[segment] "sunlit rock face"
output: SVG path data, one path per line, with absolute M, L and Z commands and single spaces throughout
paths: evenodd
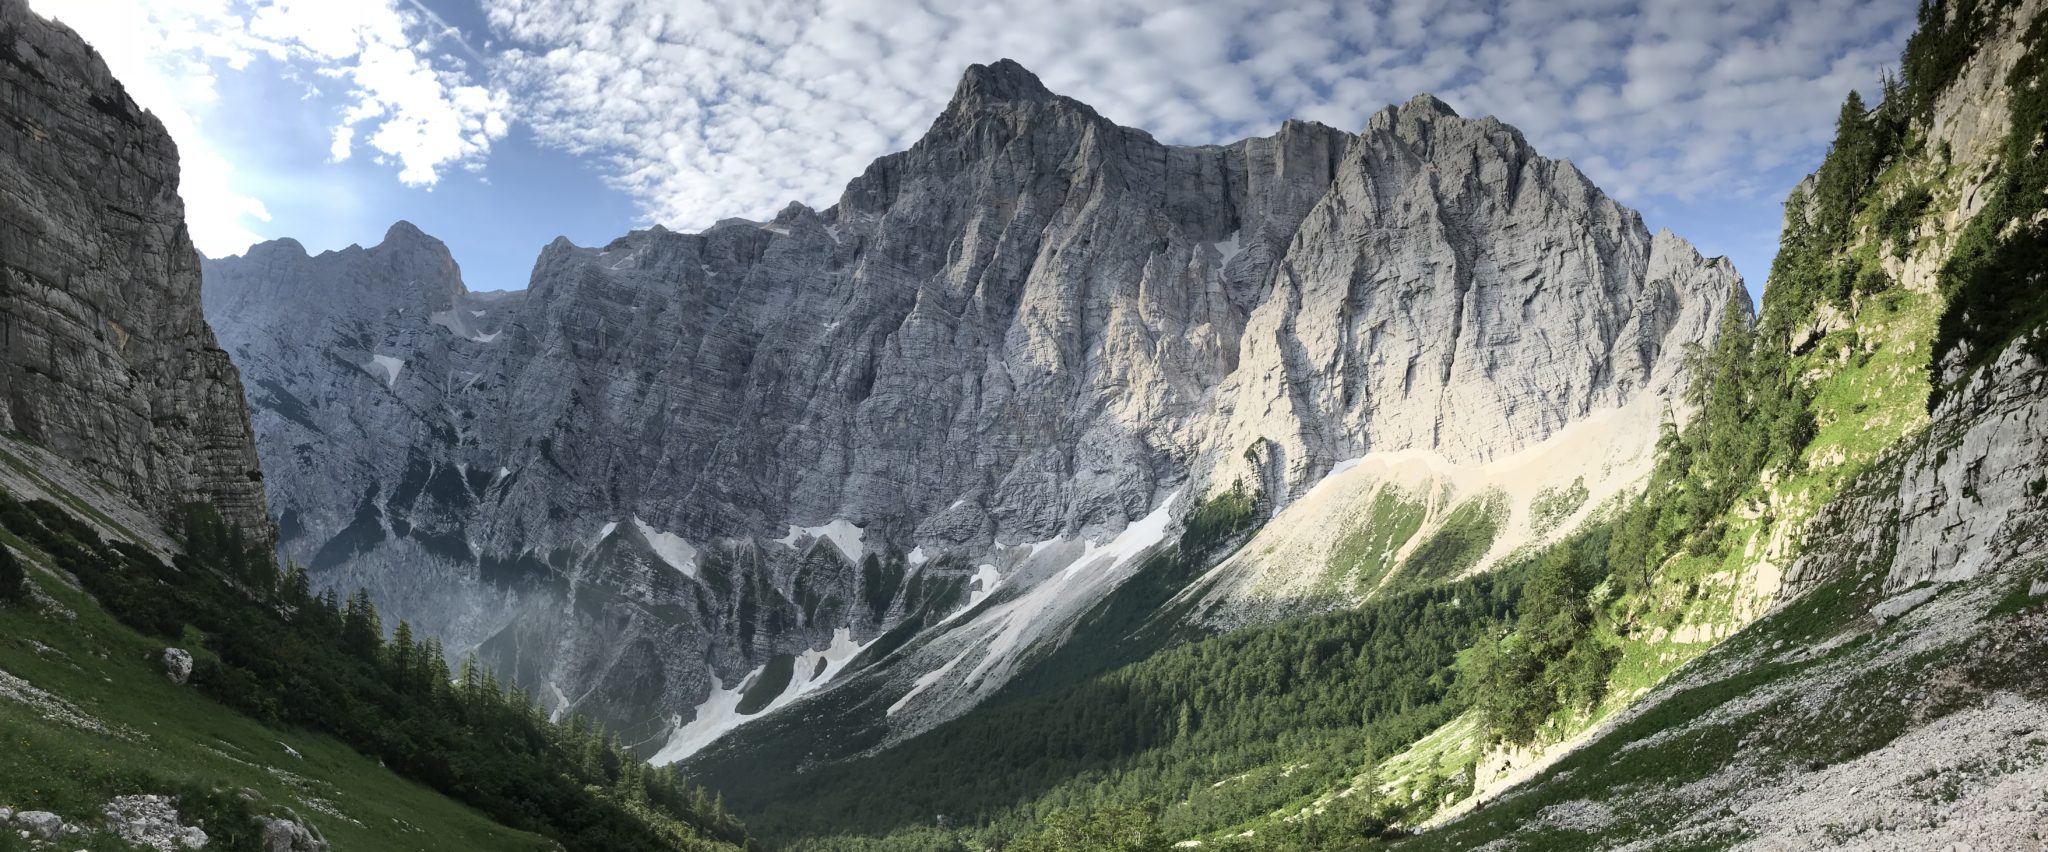
M 1476 464 L 1513 454 L 1598 411 L 1676 400 L 1686 345 L 1710 340 L 1725 310 L 1749 311 L 1735 273 L 1605 197 L 1568 163 L 1541 159 L 1512 127 L 1459 117 L 1427 95 L 1373 116 L 1362 134 L 1293 121 L 1271 136 L 1218 146 L 1168 146 L 1048 91 L 1026 69 L 1007 61 L 969 69 L 950 104 L 916 146 L 878 160 L 823 212 L 792 204 L 768 222 L 727 220 L 700 234 L 639 230 L 600 248 L 547 245 L 523 294 L 467 294 L 445 247 L 401 223 L 381 245 L 313 256 L 280 242 L 207 265 L 207 306 L 227 348 L 248 375 L 281 550 L 333 588 L 367 587 L 383 609 L 488 660 L 550 705 L 596 716 L 671 759 L 703 744 L 713 714 L 726 728 L 861 671 L 896 725 L 923 726 L 957 713 L 1003 682 L 1016 658 L 1108 591 L 1201 495 L 1242 482 L 1283 505 L 1349 457 L 1418 448 Z

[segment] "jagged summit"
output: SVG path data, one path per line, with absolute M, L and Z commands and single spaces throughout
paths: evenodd
M 1461 117 L 1454 109 L 1431 93 L 1423 92 L 1413 96 L 1407 101 L 1394 109 L 1406 115 L 1431 115 L 1441 117 Z
M 396 221 L 387 229 L 381 244 L 386 245 L 395 243 L 426 242 L 439 243 L 439 240 L 427 234 L 408 220 L 401 219 Z
M 992 63 L 970 65 L 963 74 L 952 100 L 955 105 L 992 102 L 1047 100 L 1056 97 L 1036 75 L 1014 60 L 1005 58 Z
M 294 238 L 284 237 L 253 244 L 240 255 L 252 259 L 282 257 L 306 257 L 311 255 L 301 242 Z
M 1524 448 L 1587 416 L 1684 386 L 1684 348 L 1711 339 L 1727 301 L 1729 277 L 1645 232 L 1637 217 L 1486 120 L 1465 120 L 1428 95 L 1383 112 L 1403 119 L 1399 134 L 1354 134 L 1303 121 L 1231 145 L 1171 145 L 1104 117 L 1008 60 L 968 68 L 949 107 L 913 147 L 878 159 L 823 211 L 792 204 L 765 221 L 725 220 L 694 235 L 639 231 L 595 248 L 551 243 L 516 302 L 427 296 L 453 267 L 430 253 L 373 249 L 279 271 L 210 265 L 210 312 L 245 371 L 283 391 L 257 414 L 273 503 L 297 522 L 283 549 L 335 588 L 367 588 L 380 607 L 568 706 L 682 757 L 721 733 L 707 705 L 777 655 L 838 654 L 921 619 L 932 625 L 999 585 L 1031 603 L 946 623 L 949 638 L 892 660 L 872 722 L 901 735 L 936 723 L 1002 686 L 1040 639 L 1057 634 L 1137 563 L 1073 572 L 1051 564 L 1065 550 L 1004 547 L 1003 542 L 1108 541 L 1165 529 L 1212 485 L 1240 481 L 1286 503 L 1345 459 L 1412 448 L 1475 464 Z M 542 583 L 529 599 L 483 599 L 465 577 L 552 577 L 621 595 L 601 619 L 585 615 Z M 925 555 L 900 564 L 923 580 L 866 573 L 863 555 Z M 284 304 L 260 278 L 284 272 L 317 298 Z M 957 657 L 962 678 L 906 697 L 907 686 Z M 714 551 L 749 540 L 758 556 L 737 564 Z M 295 448 L 318 439 L 346 459 L 312 459 Z M 372 514 L 387 534 L 368 543 Z

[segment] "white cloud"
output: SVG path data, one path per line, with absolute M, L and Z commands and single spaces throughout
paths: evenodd
M 374 150 L 377 160 L 398 166 L 397 178 L 409 186 L 432 186 L 448 168 L 478 165 L 508 128 L 508 95 L 466 81 L 459 64 L 447 60 L 435 43 L 418 40 L 447 29 L 407 0 L 33 0 L 35 11 L 70 25 L 97 49 L 139 104 L 157 114 L 180 147 L 181 191 L 193 240 L 204 253 L 217 256 L 239 252 L 262 238 L 254 230 L 270 218 L 257 180 L 233 168 L 234 152 L 222 149 L 223 128 L 298 106 L 272 103 L 219 104 L 222 74 L 262 73 L 338 82 L 343 102 L 338 106 L 317 96 L 321 86 L 309 86 L 307 102 L 333 113 L 328 159 L 338 162 L 352 157 L 358 141 Z
M 1302 0 L 1284 5 L 1252 0 L 710 0 L 478 0 L 489 32 L 460 33 L 415 0 L 33 0 L 41 11 L 68 19 L 98 45 L 138 99 L 163 117 L 185 153 L 184 191 L 195 237 L 209 254 L 241 249 L 266 217 L 261 197 L 207 133 L 256 109 L 318 109 L 326 150 L 306 153 L 337 162 L 366 155 L 407 185 L 432 186 L 452 169 L 477 170 L 514 122 L 524 122 L 544 144 L 590 158 L 655 221 L 686 229 L 730 216 L 765 217 L 792 199 L 822 207 L 875 157 L 911 145 L 940 110 L 965 66 L 1010 56 L 1041 74 L 1048 86 L 1170 142 L 1211 143 L 1271 132 L 1283 118 L 1305 117 L 1355 131 L 1381 106 L 1430 90 L 1467 114 L 1494 114 L 1521 128 L 1546 155 L 1570 158 L 1613 195 L 1640 206 L 1705 197 L 1754 198 L 1762 215 L 1827 143 L 1837 103 L 1852 88 L 1870 89 L 1911 27 L 1912 4 L 1874 0 Z M 216 104 L 223 74 L 279 72 L 310 93 L 306 104 Z
M 615 184 L 639 200 L 648 216 L 674 227 L 699 227 L 728 216 L 764 217 L 791 199 L 826 205 L 871 159 L 911 144 L 943 106 L 964 66 L 1008 56 L 1041 73 L 1049 87 L 1169 141 L 1208 144 L 1271 131 L 1285 117 L 1311 117 L 1355 131 L 1380 107 L 1431 90 L 1468 114 L 1491 113 L 1521 127 L 1547 155 L 1573 158 L 1602 186 L 1634 203 L 1712 193 L 1777 196 L 1790 182 L 1772 170 L 1809 162 L 1827 140 L 1835 106 L 1851 87 L 1870 88 L 1911 26 L 1911 4 L 1850 0 L 1581 0 L 1575 3 L 1409 0 L 1267 4 L 1245 0 L 997 0 L 973 4 L 852 0 L 805 2 L 624 0 L 482 0 L 495 37 L 516 46 L 494 59 L 497 74 L 544 142 L 606 161 Z

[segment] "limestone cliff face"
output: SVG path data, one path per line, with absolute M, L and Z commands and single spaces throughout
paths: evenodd
M 184 228 L 176 150 L 160 123 L 135 105 L 96 54 L 70 30 L 34 15 L 23 0 L 0 0 L 0 94 L 7 106 L 0 124 L 0 429 L 16 432 L 106 481 L 163 519 L 186 501 L 208 501 L 254 536 L 270 537 L 263 486 L 236 368 L 219 348 L 201 312 L 199 259 Z
M 593 249 L 558 240 L 540 253 L 528 291 L 486 303 L 463 290 L 444 249 L 403 225 L 378 246 L 308 257 L 291 243 L 208 264 L 208 310 L 251 379 L 271 497 L 286 529 L 282 549 L 334 586 L 367 586 L 385 609 L 480 653 L 558 706 L 574 706 L 649 738 L 691 739 L 727 692 L 784 701 L 856 666 L 888 665 L 894 700 L 943 704 L 902 718 L 939 719 L 999 685 L 1016 657 L 1106 591 L 1199 495 L 1242 479 L 1284 504 L 1345 459 L 1380 450 L 1427 449 L 1474 462 L 1511 454 L 1598 410 L 1676 397 L 1685 345 L 1708 340 L 1740 287 L 1735 274 L 1606 198 L 1569 164 L 1540 158 L 1512 127 L 1462 118 L 1427 96 L 1376 115 L 1361 135 L 1294 121 L 1272 136 L 1218 146 L 1168 146 L 1048 90 L 1009 61 L 970 68 L 945 111 L 916 146 L 878 160 L 823 212 L 792 204 L 769 222 L 729 220 L 697 235 L 650 228 Z M 974 688 L 910 690 L 947 655 Z M 763 675 L 778 656 L 802 660 L 794 676 Z M 952 635 L 893 655 L 912 635 Z

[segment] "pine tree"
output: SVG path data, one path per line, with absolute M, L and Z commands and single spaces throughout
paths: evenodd
M 28 593 L 26 573 L 21 563 L 10 548 L 0 544 L 0 602 L 18 601 L 26 598 Z
M 345 646 L 360 658 L 366 660 L 375 660 L 382 645 L 382 627 L 374 605 L 369 599 L 366 590 L 360 589 L 350 596 L 343 610 L 342 639 Z
M 289 561 L 280 588 L 280 593 L 285 603 L 294 607 L 303 606 L 312 599 L 310 591 L 310 580 L 303 568 L 295 561 Z
M 417 663 L 418 657 L 411 627 L 406 620 L 400 619 L 390 646 L 394 671 L 394 683 L 402 691 L 408 691 L 413 683 L 412 671 Z

